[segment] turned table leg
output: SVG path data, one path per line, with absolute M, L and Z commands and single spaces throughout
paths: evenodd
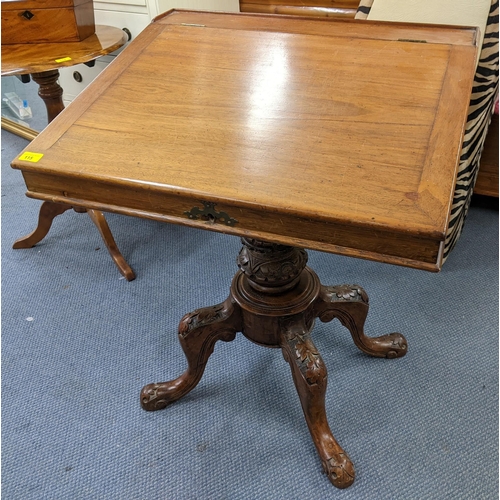
M 44 102 L 47 110 L 48 121 L 49 123 L 64 109 L 64 105 L 62 97 L 63 95 L 63 90 L 58 83 L 59 75 L 59 71 L 57 69 L 38 73 L 32 73 L 31 76 L 35 82 L 39 85 L 38 93 Z
M 408 344 L 402 334 L 394 333 L 375 338 L 365 336 L 363 328 L 368 309 L 368 295 L 358 285 L 322 286 L 316 274 L 307 265 L 307 253 L 301 249 L 244 238 L 243 245 L 237 260 L 240 270 L 233 279 L 229 298 L 222 304 L 197 310 L 182 319 L 179 328 L 179 339 L 187 359 L 188 369 L 174 381 L 144 386 L 141 392 L 141 406 L 148 411 L 161 409 L 191 391 L 199 382 L 217 340 L 231 341 L 239 331 L 250 340 L 263 346 L 281 348 L 284 358 L 289 364 L 308 428 L 328 478 L 337 488 L 346 488 L 353 483 L 355 476 L 354 466 L 346 453 L 334 438 L 328 423 L 325 408 L 325 398 L 327 383 L 327 369 L 310 336 L 316 317 L 325 322 L 337 317 L 349 330 L 357 347 L 371 356 L 392 358 L 405 356 Z

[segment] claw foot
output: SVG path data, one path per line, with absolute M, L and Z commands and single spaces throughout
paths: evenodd
M 336 487 L 342 489 L 349 487 L 354 482 L 355 474 L 354 466 L 348 456 L 344 453 L 340 453 L 322 462 L 324 470 L 332 484 Z

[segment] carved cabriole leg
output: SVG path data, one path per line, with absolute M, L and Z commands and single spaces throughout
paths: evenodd
M 314 308 L 316 316 L 323 322 L 328 322 L 337 317 L 350 332 L 357 347 L 364 352 L 372 356 L 378 357 L 395 358 L 404 356 L 407 352 L 407 341 L 401 333 L 392 333 L 373 338 L 365 335 L 364 326 L 369 307 L 368 297 L 364 289 L 357 285 L 340 285 L 329 287 L 323 286 Z
M 337 442 L 333 436 L 328 423 L 325 410 L 325 397 L 327 385 L 327 370 L 320 355 L 312 341 L 309 333 L 313 323 L 307 326 L 303 314 L 294 317 L 282 318 L 281 323 L 282 330 L 281 337 L 281 345 L 284 358 L 290 365 L 294 382 L 297 390 L 308 427 L 326 473 L 333 485 L 339 488 L 346 488 L 353 483 L 355 476 L 354 466 L 345 452 Z
M 241 316 L 239 307 L 229 298 L 224 302 L 218 305 L 197 310 L 184 316 L 179 324 L 179 340 L 188 362 L 188 368 L 181 376 L 171 382 L 149 384 L 142 389 L 140 399 L 142 407 L 146 410 L 151 411 L 162 409 L 172 402 L 182 397 L 192 390 L 199 382 L 203 374 L 207 362 L 214 349 L 215 344 L 218 340 L 227 341 L 233 340 L 237 332 L 241 330 Z
M 38 93 L 46 105 L 48 120 L 49 124 L 64 108 L 64 104 L 62 99 L 63 93 L 63 89 L 58 85 L 59 73 L 57 69 L 43 72 L 30 74 L 34 81 L 39 85 L 39 89 Z
M 14 242 L 13 247 L 15 249 L 31 248 L 44 238 L 48 233 L 51 227 L 54 218 L 59 215 L 72 208 L 70 205 L 55 203 L 47 201 L 42 203 L 39 214 L 38 224 L 35 230 L 28 235 L 18 239 Z
M 98 229 L 110 255 L 121 273 L 128 281 L 134 280 L 136 276 L 134 272 L 128 264 L 118 248 L 103 213 L 101 211 L 90 209 L 86 209 L 87 212 Z
M 310 432 L 324 468 L 331 482 L 338 488 L 347 488 L 354 480 L 354 467 L 347 455 L 335 440 L 328 425 L 325 408 L 325 397 L 327 382 L 326 368 L 309 335 L 314 322 L 314 305 L 319 297 L 321 286 L 318 277 L 310 268 L 306 267 L 307 254 L 304 250 L 243 238 L 243 247 L 238 257 L 238 264 L 242 273 L 236 275 L 230 292 L 243 311 L 243 332 L 246 337 L 259 344 L 274 347 L 281 347 L 285 360 L 290 364 L 293 378 Z

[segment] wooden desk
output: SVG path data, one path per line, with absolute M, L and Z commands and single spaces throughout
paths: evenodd
M 280 348 L 290 365 L 309 429 L 328 477 L 336 487 L 348 487 L 354 479 L 354 466 L 332 435 L 325 415 L 326 368 L 310 337 L 315 318 L 328 322 L 336 316 L 349 330 L 358 348 L 372 356 L 392 358 L 406 355 L 407 341 L 398 332 L 371 339 L 362 330 L 369 306 L 366 292 L 358 285 L 322 286 L 307 262 L 305 247 L 434 271 L 441 267 L 441 248 L 444 241 L 475 64 L 476 29 L 320 20 L 276 16 L 170 11 L 148 27 L 80 97 L 44 131 L 12 165 L 22 171 L 31 197 L 105 210 L 242 236 L 243 246 L 228 300 L 187 314 L 180 323 L 178 336 L 188 361 L 188 370 L 175 381 L 145 386 L 140 396 L 145 410 L 158 410 L 195 388 L 217 340 L 231 341 L 238 331 L 260 345 Z
M 63 97 L 63 89 L 58 85 L 59 73 L 59 68 L 71 66 L 82 63 L 90 64 L 97 58 L 115 51 L 126 43 L 127 39 L 126 33 L 122 30 L 114 27 L 97 25 L 95 33 L 84 40 L 79 42 L 2 45 L 2 76 L 19 75 L 30 75 L 39 86 L 39 95 L 46 105 L 49 124 L 64 108 Z M 33 247 L 44 238 L 50 229 L 53 219 L 73 207 L 72 205 L 55 204 L 51 201 L 45 201 L 40 210 L 38 225 L 34 231 L 28 235 L 19 239 L 14 243 L 13 248 L 17 249 Z M 120 252 L 110 230 L 103 213 L 99 210 L 83 209 L 82 211 L 88 213 L 98 229 L 111 256 L 122 275 L 129 281 L 135 279 L 135 274 Z

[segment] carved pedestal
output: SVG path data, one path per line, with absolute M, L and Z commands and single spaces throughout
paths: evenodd
M 350 332 L 357 347 L 371 356 L 392 358 L 405 356 L 408 344 L 402 334 L 394 333 L 375 338 L 366 337 L 363 329 L 368 310 L 368 295 L 358 285 L 322 286 L 316 274 L 307 265 L 307 253 L 301 249 L 244 238 L 238 261 L 239 271 L 234 277 L 228 299 L 221 304 L 197 310 L 184 316 L 179 324 L 179 339 L 188 362 L 188 369 L 174 381 L 146 385 L 141 392 L 141 405 L 146 410 L 152 411 L 161 409 L 185 395 L 198 384 L 217 340 L 232 341 L 237 332 L 241 332 L 250 340 L 264 346 L 281 348 L 285 359 L 289 364 L 308 427 L 322 462 L 323 467 L 331 482 L 338 488 L 345 488 L 351 485 L 355 476 L 353 464 L 332 435 L 325 413 L 325 397 L 327 382 L 327 373 L 325 365 L 311 338 L 311 333 L 316 317 L 326 323 L 337 317 Z

